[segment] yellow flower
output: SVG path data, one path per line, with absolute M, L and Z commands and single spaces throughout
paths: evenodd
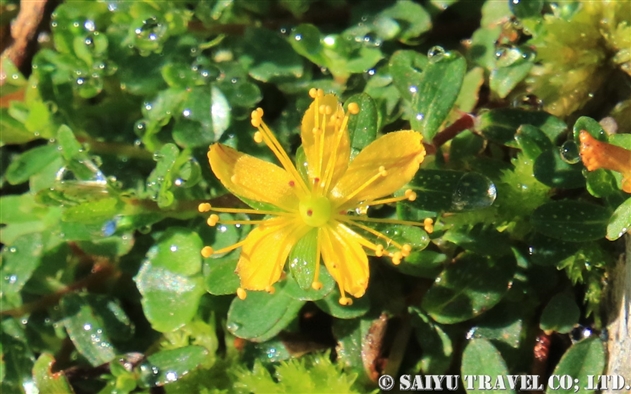
M 216 213 L 209 216 L 208 225 L 213 226 L 220 222 L 226 224 L 258 224 L 244 240 L 226 248 L 215 250 L 207 246 L 201 251 L 204 257 L 225 253 L 237 248 L 242 248 L 236 271 L 240 278 L 241 287 L 237 291 L 238 298 L 245 299 L 247 290 L 275 291 L 272 285 L 280 279 L 289 254 L 298 241 L 312 231 L 317 232 L 315 276 L 311 286 L 317 290 L 323 286 L 318 280 L 321 260 L 338 285 L 341 293 L 340 304 L 347 305 L 353 303 L 346 293 L 358 298 L 365 293 L 369 278 L 368 253 L 378 256 L 389 256 L 395 265 L 411 252 L 411 245 L 401 244 L 364 224 L 367 222 L 416 225 L 422 224 L 395 220 L 369 218 L 365 215 L 347 215 L 348 211 L 365 212 L 369 206 L 414 199 L 417 195 L 410 189 L 401 197 L 380 199 L 397 191 L 412 179 L 425 155 L 421 134 L 414 131 L 399 131 L 386 134 L 369 145 L 350 162 L 350 140 L 347 127 L 350 116 L 360 113 L 357 103 L 349 103 L 347 115 L 334 95 L 324 95 L 322 90 L 311 89 L 309 93 L 314 100 L 303 117 L 301 129 L 302 145 L 306 158 L 308 176 L 303 178 L 272 132 L 262 120 L 263 111 L 259 108 L 251 113 L 251 124 L 259 130 L 253 135 L 256 142 L 264 142 L 273 152 L 283 167 L 261 160 L 218 143 L 211 146 L 208 153 L 211 168 L 215 175 L 230 192 L 242 198 L 274 205 L 279 210 L 216 208 L 207 203 L 200 204 L 199 212 L 236 213 L 270 215 L 269 219 L 253 221 L 222 221 Z M 371 233 L 386 244 L 373 243 L 358 232 Z

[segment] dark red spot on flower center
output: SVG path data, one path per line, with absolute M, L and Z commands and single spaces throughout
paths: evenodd
M 310 216 L 314 215 L 313 214 L 313 211 L 310 209 L 307 210 L 307 215 Z
M 289 186 L 292 187 L 296 186 L 295 185 L 295 182 L 292 180 L 289 181 Z

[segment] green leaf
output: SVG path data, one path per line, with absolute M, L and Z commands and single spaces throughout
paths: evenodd
M 586 384 L 588 381 L 588 376 L 594 377 L 603 373 L 606 363 L 606 356 L 604 347 L 602 341 L 596 336 L 595 336 L 579 342 L 570 347 L 560 360 L 553 372 L 551 376 L 562 376 L 566 375 L 570 376 L 575 380 L 573 385 L 567 389 L 561 389 L 558 381 L 555 382 L 557 387 L 548 387 L 547 393 L 578 393 L 583 394 L 595 392 L 592 390 L 587 390 Z
M 151 173 L 147 179 L 147 192 L 151 193 L 152 198 L 156 198 L 159 207 L 164 208 L 170 206 L 174 201 L 174 196 L 172 191 L 170 190 L 172 186 L 174 166 L 179 155 L 180 151 L 174 144 L 168 143 L 163 146 L 160 151 L 154 154 L 154 158 L 157 162 L 156 168 Z
M 511 108 L 500 108 L 491 110 L 480 115 L 478 119 L 478 129 L 485 138 L 498 143 L 513 147 L 517 147 L 514 137 L 520 126 L 527 124 L 537 127 L 547 135 L 550 140 L 554 142 L 565 131 L 567 126 L 561 119 L 544 112 L 533 111 Z
M 427 11 L 420 5 L 410 1 L 398 0 L 393 6 L 380 13 L 380 17 L 386 17 L 391 18 L 399 22 L 402 31 L 397 37 L 404 43 L 409 42 L 421 35 L 421 34 L 430 30 L 432 26 L 431 18 Z
M 517 85 L 527 76 L 534 65 L 532 61 L 519 61 L 504 67 L 496 66 L 491 72 L 489 85 L 492 91 L 498 95 L 502 99 L 506 98 Z
M 344 104 L 345 110 L 348 114 L 348 105 L 351 103 L 357 103 L 361 111 L 356 115 L 350 115 L 348 123 L 348 128 L 350 139 L 350 145 L 352 150 L 351 157 L 353 157 L 377 138 L 378 124 L 378 114 L 376 105 L 373 99 L 365 93 L 361 93 L 352 96 L 347 99 Z
M 513 0 L 509 2 L 509 7 L 511 11 L 516 17 L 521 19 L 528 18 L 541 18 L 541 12 L 543 8 L 544 2 L 543 0 Z
M 19 297 L 19 293 L 40 263 L 42 254 L 43 244 L 41 233 L 33 233 L 23 235 L 17 238 L 10 245 L 6 245 L 2 251 L 2 265 L 1 274 L 3 279 L 2 288 L 3 297 Z
M 539 206 L 533 213 L 531 217 L 531 222 L 535 230 L 543 234 L 556 239 L 577 242 L 581 242 L 602 239 L 605 235 L 611 213 L 604 207 L 580 201 L 563 200 L 550 202 Z
M 62 221 L 71 222 L 86 224 L 102 223 L 107 220 L 112 218 L 122 210 L 124 204 L 116 198 L 110 197 L 106 197 L 95 201 L 87 201 L 74 206 L 69 207 L 65 209 L 62 216 Z
M 503 297 L 509 289 L 516 267 L 515 256 L 505 256 L 498 258 L 493 258 L 466 252 L 457 257 L 454 263 L 449 264 L 426 293 L 421 306 L 435 321 L 445 324 L 453 324 L 470 319 L 483 313 L 497 304 Z
M 552 150 L 554 146 L 549 137 L 538 128 L 529 124 L 519 126 L 515 136 L 515 140 L 526 156 L 530 159 L 534 160 L 542 153 L 548 150 Z
M 267 29 L 261 28 L 247 27 L 244 38 L 245 50 L 239 61 L 245 64 L 251 77 L 262 82 L 281 82 L 288 79 L 300 78 L 303 74 L 303 61 L 297 53 L 292 49 L 291 45 L 278 34 Z
M 40 137 L 27 129 L 24 124 L 11 116 L 7 108 L 0 108 L 0 129 L 3 131 L 0 134 L 0 145 L 15 144 L 21 144 L 40 138 Z
M 227 329 L 236 336 L 256 342 L 263 342 L 275 336 L 291 322 L 296 317 L 298 312 L 305 303 L 288 296 L 284 288 L 285 284 L 281 284 L 276 286 L 276 290 L 274 294 L 269 294 L 262 291 L 249 291 L 245 300 L 240 300 L 238 297 L 233 300 L 228 313 Z
M 165 268 L 153 265 L 150 261 L 145 261 L 134 279 L 140 293 L 143 297 L 141 301 L 145 315 L 155 330 L 162 332 L 169 332 L 183 326 L 193 318 L 197 311 L 201 296 L 204 292 L 203 279 L 198 275 L 191 277 L 173 272 Z
M 415 51 L 409 50 L 401 50 L 396 52 L 390 57 L 389 68 L 394 86 L 398 89 L 402 99 L 411 103 L 414 96 L 414 92 L 418 92 L 418 88 L 423 79 L 423 75 L 422 71 L 428 66 L 428 61 L 426 57 Z
M 412 251 L 409 256 L 406 257 L 401 264 L 397 266 L 397 269 L 404 274 L 418 277 L 434 279 L 439 274 L 448 257 L 445 254 L 429 250 L 424 250 L 422 251 Z
M 490 394 L 498 390 L 509 393 L 515 393 L 515 386 L 511 387 L 509 372 L 504 361 L 499 352 L 491 342 L 485 339 L 474 339 L 469 341 L 463 353 L 462 358 L 461 372 L 464 378 L 464 389 L 469 393 L 479 393 Z M 474 381 L 474 376 L 479 378 L 483 375 L 491 375 L 491 390 L 481 390 L 478 386 L 478 382 Z
M 478 102 L 480 90 L 484 82 L 484 69 L 480 67 L 474 67 L 466 73 L 463 80 L 461 89 L 456 100 L 456 105 L 460 111 L 467 112 L 472 112 Z
M 32 175 L 36 174 L 52 161 L 58 158 L 60 154 L 56 146 L 51 144 L 34 148 L 17 157 L 8 167 L 5 174 L 7 181 L 11 184 L 16 185 L 27 181 Z
M 424 70 L 415 95 L 413 95 L 412 104 L 413 114 L 410 120 L 412 129 L 421 131 L 426 141 L 431 142 L 451 110 L 458 96 L 466 70 L 466 60 L 456 52 L 448 52 L 435 55 L 429 59 L 429 63 Z
M 201 346 L 186 346 L 175 349 L 163 350 L 149 356 L 146 361 L 140 365 L 140 379 L 143 384 L 150 387 L 161 386 L 176 381 L 201 365 L 208 358 L 208 350 Z
M 217 295 L 235 294 L 240 284 L 239 278 L 235 272 L 238 260 L 238 256 L 229 255 L 221 258 L 212 258 L 204 259 L 203 270 L 204 281 L 206 289 L 210 294 Z
M 610 240 L 615 240 L 621 237 L 631 229 L 631 198 L 628 198 L 625 202 L 618 206 L 611 217 L 607 226 L 607 233 L 606 237 Z
M 350 305 L 341 305 L 339 302 L 341 295 L 338 288 L 334 288 L 326 297 L 315 302 L 315 303 L 321 310 L 334 317 L 341 319 L 353 319 L 362 316 L 367 313 L 371 305 L 369 297 L 366 295 L 360 298 L 352 299 L 353 303 Z
M 480 254 L 498 256 L 511 254 L 509 233 L 501 233 L 492 226 L 485 226 L 481 224 L 477 224 L 473 227 L 455 228 L 449 230 L 443 235 L 442 239 L 446 241 L 452 242 L 461 247 L 467 250 Z
M 319 290 L 315 290 L 310 286 L 306 289 L 302 289 L 298 284 L 297 280 L 288 280 L 285 287 L 286 293 L 289 296 L 302 301 L 314 301 L 321 300 L 333 291 L 336 285 L 335 281 L 323 265 L 320 267 L 319 280 L 322 284 L 322 288 Z
M 39 392 L 46 393 L 73 394 L 74 392 L 67 379 L 63 371 L 53 373 L 52 368 L 55 360 L 52 354 L 48 353 L 42 353 L 33 366 L 33 378 L 35 385 Z
M 319 264 L 317 245 L 318 239 L 318 228 L 313 228 L 295 244 L 291 251 L 288 259 L 289 263 L 289 270 L 299 288 L 306 290 L 310 290 L 315 277 L 316 264 Z
M 537 180 L 546 185 L 552 187 L 570 189 L 583 187 L 585 184 L 585 178 L 582 172 L 583 166 L 581 162 L 571 164 L 564 160 L 558 148 L 553 148 L 543 152 L 536 158 L 533 169 L 533 174 Z
M 607 142 L 608 138 L 606 133 L 602 127 L 597 121 L 592 118 L 585 116 L 581 116 L 575 121 L 573 128 L 573 135 L 575 140 L 578 141 L 579 137 L 581 131 L 586 131 L 590 134 L 596 139 L 600 141 Z
M 410 307 L 409 312 L 411 316 L 416 338 L 423 350 L 420 363 L 421 372 L 425 374 L 443 374 L 448 370 L 453 358 L 453 348 L 451 339 L 445 332 L 440 325 L 435 323 L 422 311 L 414 307 Z
M 402 202 L 416 209 L 435 212 L 448 211 L 466 211 L 484 208 L 492 205 L 496 197 L 496 187 L 486 176 L 477 173 L 469 172 L 469 173 L 450 170 L 441 170 L 425 169 L 417 172 L 409 186 L 417 193 L 417 198 L 412 202 Z
M 202 257 L 200 253 L 203 245 L 201 239 L 198 234 L 188 229 L 180 227 L 171 227 L 164 232 L 157 242 L 155 246 L 151 248 L 147 254 L 147 258 L 154 267 L 167 269 L 173 273 L 188 276 L 195 275 L 201 271 L 201 263 Z
M 61 308 L 64 319 L 64 325 L 69 336 L 75 346 L 81 355 L 86 358 L 92 366 L 97 366 L 113 360 L 117 352 L 112 344 L 109 331 L 104 323 L 106 319 L 116 319 L 116 315 L 111 314 L 107 315 L 100 315 L 95 309 L 93 304 L 96 302 L 96 296 L 90 295 L 82 295 L 74 293 L 70 293 L 63 297 L 60 303 Z
M 569 333 L 578 322 L 580 315 L 580 310 L 573 298 L 565 294 L 557 294 L 547 304 L 542 313 L 539 326 L 543 331 L 555 331 L 562 334 Z

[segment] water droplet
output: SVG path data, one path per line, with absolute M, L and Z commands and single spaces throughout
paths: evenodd
M 417 121 L 422 121 L 424 118 L 424 114 L 422 113 L 417 113 L 415 117 Z
M 11 253 L 15 253 L 17 252 L 17 248 L 13 246 L 9 248 L 9 252 Z
M 150 225 L 144 225 L 146 226 L 142 226 L 137 230 L 142 234 L 147 234 L 151 232 L 152 228 L 152 226 Z
M 580 161 L 580 157 L 578 144 L 572 140 L 568 140 L 563 143 L 560 149 L 560 153 L 562 160 L 569 164 L 575 164 Z
M 140 120 L 136 122 L 134 126 L 134 130 L 136 133 L 136 134 L 140 135 L 144 134 L 146 127 L 146 123 L 144 120 Z M 134 144 L 137 146 L 140 146 L 141 142 L 140 140 L 135 140 L 139 143 L 136 145 L 136 141 Z
M 84 43 L 86 46 L 90 47 L 94 47 L 94 41 L 92 37 L 89 36 L 85 38 Z
M 439 46 L 434 46 L 428 50 L 428 55 L 427 53 L 428 58 L 431 63 L 436 63 L 442 60 L 446 55 L 445 49 L 443 47 Z
M 298 34 L 294 35 L 294 40 L 299 41 L 303 40 L 302 39 L 302 35 L 301 34 Z
M 226 327 L 229 331 L 233 333 L 237 331 L 241 328 L 241 326 L 240 324 L 233 322 L 229 322 Z
M 182 115 L 186 118 L 190 117 L 191 113 L 191 110 L 189 109 L 185 109 L 182 111 Z
M 6 280 L 9 284 L 14 284 L 16 283 L 18 278 L 17 275 L 14 274 L 7 277 Z
M 178 250 L 178 246 L 176 245 L 171 245 L 170 247 L 170 251 L 173 252 L 177 252 Z
M 86 331 L 88 331 L 92 329 L 92 328 L 91 324 L 87 323 L 85 325 L 84 323 L 83 329 Z
M 523 59 L 521 50 L 515 46 L 503 44 L 498 47 L 495 53 L 497 67 L 507 67 L 513 64 L 519 60 Z
M 172 371 L 168 371 L 165 375 L 167 381 L 169 382 L 173 382 L 177 380 L 178 378 L 178 376 L 176 372 Z
M 418 86 L 413 85 L 409 87 L 409 91 L 412 95 L 413 94 L 417 93 L 418 88 L 416 87 Z
M 164 158 L 164 155 L 160 153 L 157 152 L 153 154 L 153 160 L 155 161 L 159 161 Z
M 85 21 L 83 25 L 86 30 L 90 32 L 94 32 L 96 28 L 94 21 L 89 19 Z
M 177 178 L 174 182 L 174 185 L 180 187 L 183 185 L 184 185 L 185 181 L 181 178 Z

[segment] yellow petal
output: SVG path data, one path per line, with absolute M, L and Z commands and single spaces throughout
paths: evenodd
M 275 164 L 264 161 L 238 151 L 222 144 L 216 143 L 211 146 L 208 155 L 211 168 L 215 175 L 228 190 L 238 196 L 261 202 L 269 203 L 288 211 L 296 211 L 298 206 L 298 199 L 295 194 L 297 185 L 291 176 L 283 169 Z
M 425 155 L 425 150 L 422 144 L 422 135 L 414 131 L 397 131 L 385 135 L 374 141 L 358 154 L 349 166 L 347 170 L 331 192 L 331 200 L 336 209 L 342 210 L 354 207 L 361 201 L 369 201 L 392 194 L 410 181 L 414 176 Z
M 332 226 L 322 227 L 320 232 L 322 257 L 325 265 L 342 290 L 358 298 L 364 295 L 368 283 L 369 275 L 368 259 L 365 252 L 356 238 L 360 236 L 339 222 Z
M 242 248 L 236 271 L 241 281 L 241 287 L 247 290 L 265 290 L 279 280 L 285 263 L 291 250 L 298 241 L 311 228 L 292 219 L 282 218 L 274 218 L 264 222 L 249 233 Z
M 350 149 L 349 136 L 347 128 L 339 129 L 344 123 L 344 110 L 335 95 L 329 94 L 316 98 L 305 113 L 301 127 L 301 137 L 308 164 L 308 173 L 310 178 L 320 178 L 323 182 L 329 161 L 332 161 L 330 169 L 333 173 L 328 177 L 331 178 L 330 185 L 334 185 L 347 168 L 350 155 Z M 324 132 L 323 139 L 320 134 L 314 132 L 314 128 Z M 329 108 L 330 114 L 326 114 L 326 108 Z M 325 110 L 323 115 L 320 110 L 321 108 Z

